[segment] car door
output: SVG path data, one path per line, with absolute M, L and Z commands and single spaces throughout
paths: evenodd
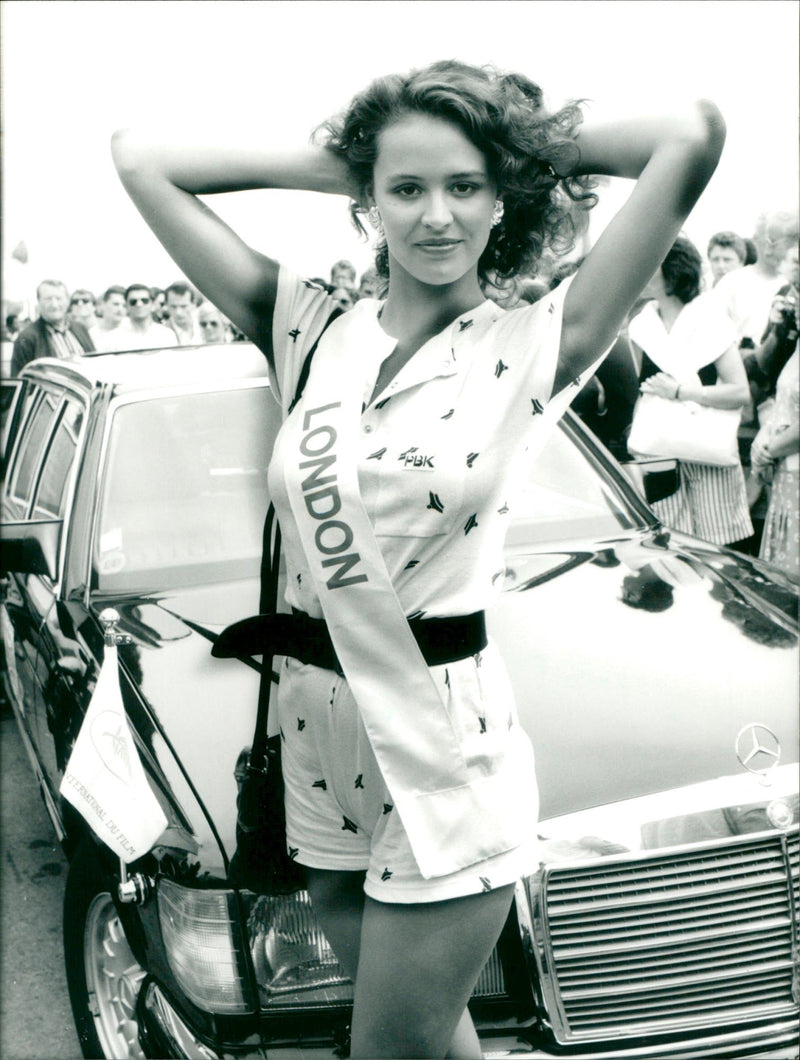
M 54 571 L 46 573 L 13 573 L 9 579 L 6 604 L 14 638 L 13 657 L 18 701 L 14 704 L 29 741 L 49 809 L 56 816 L 58 776 L 63 767 L 69 718 L 77 712 L 77 702 L 89 677 L 87 653 L 77 639 L 68 614 L 60 600 L 61 574 L 69 531 L 68 522 L 73 481 L 86 418 L 86 409 L 78 396 L 39 384 L 31 384 L 24 398 L 19 429 L 11 451 L 3 503 L 4 517 L 23 522 L 60 521 L 60 548 Z

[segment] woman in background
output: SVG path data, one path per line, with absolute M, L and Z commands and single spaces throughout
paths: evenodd
M 640 392 L 676 401 L 686 401 L 721 409 L 743 409 L 749 398 L 748 382 L 732 325 L 708 295 L 701 294 L 702 260 L 697 248 L 686 237 L 678 237 L 644 291 L 653 299 L 630 321 L 629 337 L 641 353 Z M 672 495 L 652 506 L 665 525 L 711 542 L 737 547 L 753 534 L 741 462 L 728 466 L 715 466 L 683 460 L 679 462 L 680 488 Z

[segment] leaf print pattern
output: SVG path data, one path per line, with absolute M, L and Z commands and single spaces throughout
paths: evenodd
M 499 359 L 495 368 L 495 372 L 494 373 L 496 378 L 501 378 L 503 371 L 508 370 L 508 366 L 500 359 Z
M 444 506 L 437 494 L 429 491 L 429 504 L 425 507 L 429 510 L 433 510 L 442 513 L 444 510 Z

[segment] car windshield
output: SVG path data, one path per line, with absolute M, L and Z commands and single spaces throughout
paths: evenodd
M 143 591 L 257 576 L 260 562 L 263 524 L 267 503 L 267 467 L 278 423 L 278 409 L 265 386 L 218 392 L 160 396 L 118 405 L 112 417 L 102 481 L 98 528 L 94 543 L 95 584 L 102 591 Z M 565 424 L 551 436 L 513 510 L 514 521 L 508 540 L 516 546 L 550 545 L 580 539 L 600 540 L 642 524 L 641 515 L 628 489 L 615 479 L 583 442 L 579 429 Z
M 101 490 L 100 517 L 94 544 L 94 564 L 98 589 L 111 591 L 171 588 L 253 576 L 259 571 L 264 520 L 267 506 L 267 469 L 279 417 L 279 410 L 266 387 L 258 387 L 225 391 L 163 396 L 120 405 L 112 417 Z
M 576 419 L 568 413 L 549 438 L 541 452 L 533 462 L 520 495 L 515 499 L 512 510 L 513 520 L 506 542 L 516 547 L 566 544 L 578 541 L 598 541 L 647 524 L 647 510 L 610 460 L 603 456 Z

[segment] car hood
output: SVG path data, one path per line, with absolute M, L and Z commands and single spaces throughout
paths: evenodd
M 646 803 L 640 811 L 648 820 L 687 816 L 686 804 L 698 799 L 698 812 L 770 802 L 796 788 L 781 769 L 779 786 L 771 793 L 736 757 L 746 757 L 755 734 L 778 742 L 781 766 L 798 762 L 797 714 L 798 652 L 795 587 L 788 580 L 734 554 L 687 538 L 650 531 L 616 541 L 578 542 L 554 551 L 508 543 L 506 589 L 489 615 L 489 627 L 510 672 L 521 719 L 534 743 L 541 800 L 542 834 L 568 842 L 570 827 L 545 827 L 546 821 L 574 820 L 577 831 L 586 835 L 585 810 L 642 807 L 635 800 L 680 792 L 673 805 Z M 234 771 L 240 751 L 252 741 L 259 674 L 241 661 L 211 658 L 211 641 L 228 624 L 257 611 L 258 585 L 252 580 L 113 601 L 121 616 L 120 629 L 135 640 L 124 656 L 167 739 L 155 738 L 152 747 L 200 846 L 199 860 L 211 874 L 222 874 L 221 857 L 206 815 L 211 817 L 229 856 L 234 848 L 236 788 Z M 750 768 L 777 765 L 775 758 L 757 756 Z M 604 834 L 595 815 L 591 834 Z
M 731 552 L 676 534 L 648 532 L 626 540 L 607 542 L 605 548 L 582 548 L 580 543 L 559 553 L 530 555 L 520 546 L 509 551 L 506 589 L 491 617 L 490 627 L 510 670 L 521 720 L 534 741 L 540 797 L 540 834 L 567 842 L 593 835 L 620 845 L 620 819 L 641 832 L 636 822 L 673 821 L 660 832 L 677 840 L 712 834 L 709 814 L 735 816 L 741 826 L 743 806 L 754 810 L 747 820 L 771 826 L 764 810 L 774 800 L 787 798 L 796 825 L 798 683 L 797 586 L 778 572 Z M 705 816 L 703 827 L 686 823 L 694 812 Z M 778 806 L 772 816 L 786 823 L 787 811 Z M 628 832 L 623 847 L 632 848 Z

